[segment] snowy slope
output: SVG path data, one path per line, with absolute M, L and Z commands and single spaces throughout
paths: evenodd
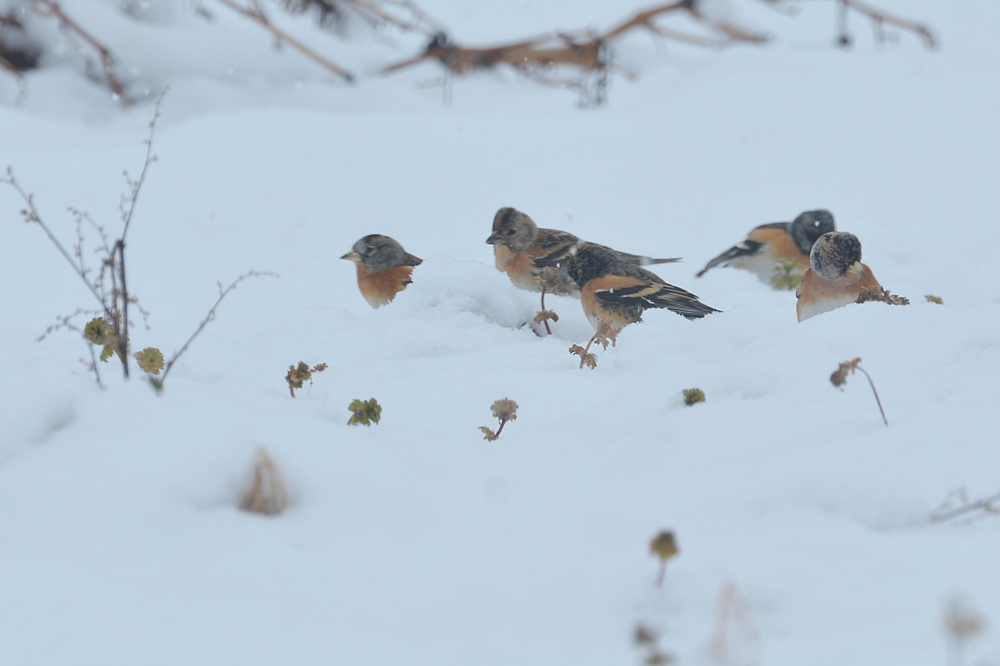
M 78 361 L 88 350 L 71 332 L 35 340 L 56 317 L 90 305 L 89 295 L 41 231 L 20 221 L 17 193 L 0 185 L 0 279 L 4 284 L 0 469 L 0 664 L 630 664 L 642 660 L 630 637 L 639 622 L 661 631 L 660 646 L 683 664 L 948 664 L 942 617 L 949 599 L 960 597 L 987 621 L 983 634 L 968 642 L 963 664 L 1000 664 L 1000 523 L 996 518 L 931 525 L 929 515 L 953 489 L 979 497 L 996 493 L 1000 298 L 995 260 L 1000 152 L 996 6 L 925 1 L 881 5 L 934 26 L 943 45 L 931 53 L 905 33 L 897 44 L 875 46 L 865 24 L 854 18 L 855 49 L 831 48 L 833 8 L 819 5 L 795 19 L 756 10 L 746 20 L 778 33 L 774 45 L 711 52 L 633 37 L 619 54 L 640 80 L 614 79 L 607 107 L 577 111 L 573 96 L 507 74 L 455 79 L 446 106 L 432 66 L 383 79 L 369 73 L 409 54 L 405 37 L 396 46 L 313 37 L 365 76 L 352 88 L 336 82 L 233 17 L 207 26 L 179 6 L 151 28 L 215 48 L 155 58 L 140 42 L 132 48 L 152 89 L 170 82 L 153 142 L 156 154 L 129 235 L 129 283 L 151 316 L 148 330 L 134 329 L 132 346 L 178 350 L 229 281 L 252 269 L 280 274 L 243 281 L 173 370 L 161 395 L 105 365 L 101 392 Z M 122 112 L 98 85 L 83 82 L 71 58 L 28 76 L 21 101 L 0 77 L 0 167 L 10 166 L 65 245 L 75 242 L 71 205 L 116 230 L 122 170 L 140 171 L 151 103 Z M 566 350 L 593 333 L 576 301 L 553 296 L 546 302 L 562 316 L 544 339 L 523 325 L 538 309 L 537 295 L 518 291 L 495 269 L 487 237 L 495 210 L 509 204 L 539 221 L 627 251 L 686 258 L 657 272 L 724 312 L 691 323 L 668 312 L 650 312 L 583 372 Z M 855 305 L 797 324 L 793 294 L 766 290 L 750 274 L 719 268 L 696 280 L 694 272 L 755 225 L 825 206 L 864 244 L 864 257 L 884 286 L 913 300 L 909 307 Z M 467 41 L 511 39 L 557 27 L 606 26 L 624 15 L 605 3 L 554 3 L 541 7 L 451 2 L 427 9 Z M 388 307 L 372 311 L 358 293 L 352 264 L 338 259 L 361 235 L 387 233 L 423 260 L 410 287 Z M 293 501 L 284 515 L 264 519 L 236 508 L 258 446 L 277 460 Z M 842 394 L 827 381 L 837 364 L 859 355 L 877 385 L 890 425 L 885 428 L 863 376 L 852 376 Z M 648 541 L 661 529 L 675 530 L 681 550 L 658 589 Z M 731 583 L 739 594 L 722 653 L 710 651 L 721 593 Z M 521 406 L 497 442 L 483 442 L 477 426 L 495 426 L 489 404 L 507 396 Z M 298 360 L 331 366 L 292 400 L 282 376 Z M 349 428 L 347 403 L 373 396 L 384 408 L 379 426 Z M 243 59 L 250 73 L 227 79 L 205 63 L 210 55 Z M 97 26 L 121 21 L 110 3 L 76 4 Z M 707 403 L 685 408 L 681 389 L 703 388 Z

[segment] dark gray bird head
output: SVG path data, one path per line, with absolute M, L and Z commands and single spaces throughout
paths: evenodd
M 833 215 L 828 210 L 820 209 L 812 211 L 803 212 L 794 219 L 790 226 L 789 233 L 803 254 L 809 255 L 816 240 L 825 233 L 835 231 L 836 227 Z
M 416 266 L 422 263 L 421 259 L 406 252 L 400 244 L 390 237 L 378 234 L 371 234 L 362 238 L 355 243 L 351 250 L 340 258 L 362 264 L 373 273 L 400 266 Z

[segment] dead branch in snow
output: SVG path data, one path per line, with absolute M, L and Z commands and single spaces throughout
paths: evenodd
M 80 24 L 65 13 L 60 4 L 55 0 L 32 0 L 32 7 L 37 14 L 43 17 L 57 19 L 70 41 L 81 55 L 86 59 L 86 55 L 73 40 L 74 35 L 89 44 L 98 54 L 105 77 L 110 88 L 116 99 L 123 108 L 127 108 L 130 103 L 125 94 L 124 89 L 115 71 L 115 57 L 109 49 Z
M 282 30 L 273 25 L 267 17 L 257 0 L 249 0 L 245 6 L 234 0 L 217 0 L 222 4 L 236 12 L 256 22 L 278 39 L 287 44 L 326 69 L 349 83 L 353 83 L 355 79 L 353 75 Z

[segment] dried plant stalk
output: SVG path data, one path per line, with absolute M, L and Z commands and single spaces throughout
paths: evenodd
M 852 374 L 856 370 L 861 371 L 866 377 L 872 390 L 885 425 L 889 426 L 876 389 L 870 376 L 864 369 L 859 366 L 861 358 L 857 357 L 852 360 L 843 362 L 839 364 L 838 369 L 831 374 L 830 380 L 833 385 L 841 390 L 846 383 L 847 375 Z
M 258 450 L 252 474 L 251 484 L 241 501 L 240 508 L 249 512 L 266 515 L 277 515 L 283 512 L 287 506 L 288 499 L 284 484 L 273 460 L 264 447 Z

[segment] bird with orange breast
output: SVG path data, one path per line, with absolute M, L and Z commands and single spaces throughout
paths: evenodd
M 541 292 L 542 316 L 548 313 L 549 318 L 558 319 L 545 309 L 544 297 L 546 293 L 579 298 L 580 288 L 567 272 L 567 262 L 571 252 L 583 243 L 577 236 L 561 230 L 541 228 L 527 215 L 511 207 L 498 209 L 494 219 L 491 234 L 485 242 L 494 246 L 495 265 L 498 270 L 505 272 L 516 287 L 530 291 Z M 660 259 L 626 253 L 602 246 L 598 246 L 612 253 L 618 260 L 635 265 L 647 265 L 677 262 L 679 258 Z M 547 318 L 543 318 L 547 330 L 550 334 Z
M 861 243 L 855 235 L 845 232 L 830 232 L 821 236 L 814 244 L 810 256 L 810 268 L 806 271 L 796 293 L 798 299 L 796 308 L 798 321 L 856 302 L 863 293 L 873 288 L 882 291 L 881 286 L 869 267 L 861 262 Z
M 657 275 L 637 265 L 623 260 L 613 251 L 600 245 L 582 243 L 570 253 L 567 263 L 567 273 L 578 287 L 584 313 L 597 332 L 585 349 L 575 345 L 570 352 L 581 356 L 581 369 L 585 363 L 593 368 L 597 361 L 588 351 L 595 340 L 607 347 L 608 342 L 614 344 L 617 334 L 627 325 L 640 322 L 643 312 L 648 309 L 664 308 L 694 321 L 718 310 L 701 302 L 696 295 L 666 282 Z
M 836 230 L 834 218 L 829 211 L 821 209 L 801 213 L 791 222 L 779 222 L 760 225 L 751 230 L 746 239 L 712 259 L 695 277 L 701 277 L 709 270 L 719 265 L 742 269 L 755 274 L 763 282 L 777 289 L 794 287 L 809 267 L 811 250 L 816 240 L 825 233 Z M 791 282 L 781 279 L 780 267 L 782 262 L 788 262 L 787 272 Z
M 372 308 L 377 308 L 391 302 L 399 292 L 412 282 L 411 275 L 414 267 L 422 263 L 422 259 L 406 252 L 400 244 L 390 237 L 378 234 L 371 234 L 362 238 L 355 243 L 352 249 L 340 258 L 356 262 L 358 288 L 362 295 Z

